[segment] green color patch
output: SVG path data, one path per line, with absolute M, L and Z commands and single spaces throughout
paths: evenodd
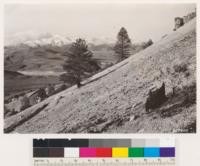
M 144 157 L 144 148 L 129 148 L 129 157 Z

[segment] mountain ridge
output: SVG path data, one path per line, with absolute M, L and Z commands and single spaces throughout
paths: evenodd
M 31 35 L 28 34 L 24 33 L 26 34 L 14 35 L 13 37 L 9 37 L 9 39 L 7 40 L 11 41 L 10 43 L 5 46 L 17 46 L 23 44 L 32 47 L 42 46 L 47 45 L 57 46 L 61 47 L 61 46 L 70 44 L 75 41 L 76 38 L 72 37 L 68 37 L 63 35 L 53 34 L 49 34 L 51 33 L 36 35 L 37 34 Z M 98 37 L 93 37 L 85 40 L 88 42 L 86 43 L 96 45 L 107 44 L 111 44 L 115 43 L 115 39 L 114 39 L 107 37 L 102 37 L 96 38 Z

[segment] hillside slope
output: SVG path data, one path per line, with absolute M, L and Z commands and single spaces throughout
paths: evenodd
M 79 89 L 74 86 L 60 93 L 55 95 L 32 107 L 18 114 L 5 119 L 4 132 L 31 133 L 95 133 L 101 132 L 116 133 L 147 133 L 196 132 L 196 21 L 195 18 L 183 27 L 172 33 L 150 47 L 111 67 L 87 80 L 84 86 Z M 153 87 L 159 87 L 165 81 L 168 100 L 157 109 L 151 111 L 151 113 L 146 113 L 144 106 L 149 90 Z M 171 93 L 174 88 L 174 94 Z

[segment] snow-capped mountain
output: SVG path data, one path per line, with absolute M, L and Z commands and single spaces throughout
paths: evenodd
M 37 34 L 30 32 L 26 32 L 28 33 L 19 33 L 12 36 L 7 37 L 5 40 L 6 45 L 13 45 L 24 44 L 33 47 L 47 45 L 60 46 L 72 43 L 73 42 L 77 39 L 73 37 L 69 37 L 55 34 L 53 35 L 49 33 L 41 34 L 37 35 Z M 95 37 L 93 38 L 84 38 L 88 44 L 98 45 L 103 44 L 110 44 L 115 42 L 115 40 L 111 38 L 107 37 L 98 37 L 100 38 Z
M 31 31 L 26 31 L 28 32 L 20 32 L 15 34 L 11 36 L 6 36 L 5 39 L 5 44 L 8 45 L 15 45 L 24 44 L 33 47 L 40 45 L 40 46 L 45 45 L 49 45 L 60 46 L 74 42 L 73 41 L 71 38 L 60 35 L 55 34 L 55 35 L 48 33 L 39 34 Z
M 59 36 L 60 35 L 51 35 L 51 36 L 43 38 L 41 38 L 34 40 L 29 40 L 24 42 L 24 44 L 34 47 L 35 46 L 41 45 L 39 46 L 46 45 L 60 46 L 72 43 L 74 41 L 71 38 Z

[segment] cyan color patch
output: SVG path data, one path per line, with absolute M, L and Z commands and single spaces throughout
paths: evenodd
M 144 148 L 144 157 L 160 157 L 160 148 L 148 147 L 149 148 Z

